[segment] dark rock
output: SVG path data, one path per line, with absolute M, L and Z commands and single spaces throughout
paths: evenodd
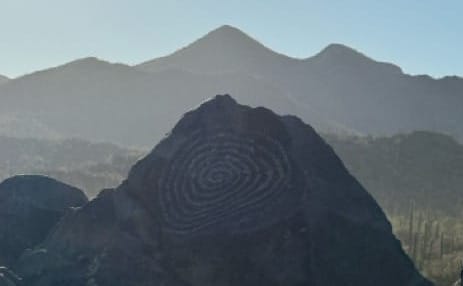
M 65 217 L 45 242 L 39 247 L 23 256 L 21 260 L 21 273 L 28 285 L 123 285 L 252 286 L 353 285 L 403 286 L 430 285 L 416 270 L 393 235 L 390 225 L 381 209 L 366 191 L 347 171 L 332 149 L 312 129 L 297 118 L 289 116 L 281 117 L 264 108 L 251 108 L 237 104 L 230 96 L 217 96 L 184 116 L 172 131 L 152 152 L 133 167 L 127 180 L 114 191 L 106 191 L 84 207 Z
M 13 272 L 7 268 L 2 266 L 1 268 L 0 266 L 0 286 L 21 286 L 22 280 L 22 279 Z
M 39 176 L 17 176 L 6 180 L 0 184 L 0 265 L 6 265 L 10 266 L 14 264 L 21 253 L 28 248 L 32 248 L 42 241 L 57 222 L 71 207 L 79 207 L 86 203 L 87 199 L 83 192 L 75 188 L 47 177 Z

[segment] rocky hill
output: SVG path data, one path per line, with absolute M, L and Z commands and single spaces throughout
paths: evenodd
M 237 104 L 230 96 L 218 96 L 184 115 L 169 135 L 156 146 L 153 151 L 133 167 L 126 181 L 114 190 L 106 190 L 85 206 L 67 215 L 41 245 L 23 255 L 18 271 L 28 285 L 138 285 L 200 286 L 311 285 L 431 285 L 416 270 L 392 233 L 391 227 L 380 208 L 364 188 L 350 175 L 334 152 L 317 134 L 314 130 L 294 116 L 279 116 L 266 108 L 252 108 Z

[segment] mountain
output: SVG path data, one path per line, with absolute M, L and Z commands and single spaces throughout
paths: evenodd
M 14 266 L 16 261 L 24 250 L 33 247 L 42 241 L 54 226 L 64 215 L 72 207 L 78 207 L 83 205 L 88 201 L 83 192 L 75 188 L 47 177 L 39 176 L 15 176 L 0 183 L 0 234 L 0 266 Z
M 236 96 L 239 101 L 250 106 L 266 106 L 282 114 L 294 114 L 309 122 L 319 131 L 348 135 L 388 135 L 416 130 L 428 130 L 448 134 L 463 141 L 463 111 L 463 79 L 456 77 L 449 77 L 437 80 L 426 76 L 411 76 L 403 73 L 400 68 L 391 64 L 378 62 L 348 47 L 338 44 L 330 45 L 312 58 L 296 59 L 272 51 L 236 28 L 224 26 L 209 33 L 200 39 L 170 55 L 135 66 L 109 63 L 95 58 L 81 59 L 64 65 L 11 80 L 0 86 L 0 135 L 27 137 L 54 138 L 79 137 L 87 140 L 112 142 L 130 146 L 151 146 L 170 130 L 184 110 L 193 108 L 213 94 L 228 93 Z
M 8 80 L 9 82 L 9 78 L 8 78 L 4 76 L 0 75 L 0 85 L 7 82 Z
M 463 146 L 452 138 L 445 135 L 422 131 L 382 138 L 341 137 L 330 135 L 323 136 L 342 159 L 350 171 L 372 194 L 379 202 L 381 206 L 387 210 L 389 214 L 397 214 L 408 215 L 412 204 L 418 209 L 442 215 L 457 217 L 461 215 L 462 194 L 463 176 Z
M 291 66 L 299 64 L 298 60 L 281 54 L 277 54 L 241 31 L 231 26 L 225 25 L 213 31 L 186 47 L 179 50 L 168 56 L 152 60 L 141 64 L 136 67 L 142 70 L 152 72 L 157 72 L 168 69 L 178 69 L 201 74 L 242 73 L 259 76 L 263 73 L 278 73 L 291 67 Z
M 170 70 L 152 74 L 121 64 L 113 64 L 93 58 L 89 58 L 76 61 L 51 69 L 31 74 L 11 81 L 0 88 L 0 113 L 6 118 L 18 118 L 18 120 L 5 120 L 3 136 L 17 131 L 18 125 L 30 126 L 29 122 L 39 122 L 50 131 L 42 133 L 58 134 L 52 138 L 78 137 L 94 141 L 106 141 L 129 145 L 148 146 L 153 144 L 154 140 L 159 140 L 174 124 L 183 111 L 196 106 L 207 98 L 207 94 L 215 94 L 227 91 L 236 94 L 246 103 L 256 106 L 264 101 L 275 110 L 286 113 L 295 113 L 300 108 L 285 96 L 277 87 L 246 75 L 235 74 L 231 75 L 198 75 L 187 72 Z M 36 137 L 36 130 L 31 130 L 31 136 L 23 133 L 21 137 Z M 13 122 L 13 127 L 7 124 Z
M 240 105 L 229 96 L 217 96 L 184 115 L 169 134 L 143 159 L 132 168 L 126 181 L 114 190 L 106 190 L 86 205 L 65 216 L 42 244 L 23 255 L 17 269 L 27 285 L 142 285 L 193 286 L 208 285 L 225 286 L 284 285 L 288 286 L 305 285 L 431 285 L 416 270 L 393 235 L 390 225 L 380 208 L 363 187 L 350 175 L 334 152 L 317 134 L 312 128 L 294 116 L 279 116 L 264 107 L 254 108 Z
M 456 77 L 436 79 L 426 76 L 411 76 L 403 73 L 399 67 L 388 63 L 378 62 L 344 45 L 334 44 L 329 46 L 315 56 L 304 59 L 291 58 L 273 52 L 237 29 L 225 25 L 188 46 L 168 56 L 139 64 L 137 68 L 147 71 L 159 71 L 167 69 L 178 69 L 201 74 L 211 74 L 230 73 L 248 74 L 277 86 L 286 91 L 293 101 L 302 107 L 310 108 L 307 113 L 316 110 L 339 125 L 362 134 L 385 135 L 416 130 L 431 130 L 450 134 L 463 140 L 463 128 L 460 123 L 463 119 L 462 107 L 463 103 L 463 79 Z
M 309 75 L 313 76 L 317 73 L 322 72 L 326 73 L 331 72 L 333 68 L 353 68 L 361 70 L 376 70 L 380 72 L 395 74 L 403 73 L 399 68 L 391 64 L 377 62 L 358 52 L 346 46 L 339 44 L 331 44 L 314 57 L 305 59 L 299 59 L 280 54 L 268 48 L 238 29 L 230 26 L 226 25 L 212 31 L 193 43 L 167 56 L 148 61 L 137 65 L 138 69 L 150 72 L 157 72 L 172 69 L 177 69 L 200 74 L 212 74 L 233 73 L 248 74 L 256 77 L 288 84 L 302 80 Z

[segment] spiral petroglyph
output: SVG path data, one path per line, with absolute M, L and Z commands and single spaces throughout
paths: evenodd
M 276 140 L 261 134 L 238 134 L 227 132 L 216 132 L 212 135 L 195 134 L 176 152 L 164 171 L 159 182 L 159 199 L 164 223 L 169 230 L 178 233 L 192 233 L 204 230 L 223 229 L 235 231 L 245 231 L 259 223 L 267 216 L 272 217 L 271 213 L 278 212 L 274 205 L 290 188 L 292 173 L 292 167 L 289 159 L 282 145 Z

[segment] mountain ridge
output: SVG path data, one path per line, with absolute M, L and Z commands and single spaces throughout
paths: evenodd
M 428 130 L 452 135 L 459 140 L 463 140 L 462 112 L 463 100 L 463 79 L 456 77 L 448 77 L 438 80 L 425 76 L 405 75 L 397 65 L 378 62 L 351 48 L 340 44 L 330 45 L 313 57 L 298 59 L 279 54 L 266 47 L 243 32 L 231 26 L 224 26 L 209 33 L 200 39 L 168 56 L 137 66 L 111 63 L 94 58 L 84 58 L 50 69 L 27 75 L 10 81 L 0 87 L 0 110 L 6 114 L 6 118 L 20 118 L 19 124 L 33 122 L 59 137 L 79 137 L 92 141 L 107 141 L 128 145 L 149 146 L 165 134 L 184 110 L 192 108 L 213 94 L 228 93 L 239 97 L 240 102 L 253 106 L 268 106 L 280 114 L 296 114 L 323 132 L 332 131 L 351 134 L 384 136 L 416 130 Z M 123 126 L 124 135 L 114 125 Z M 18 128 L 5 126 L 4 131 Z
M 15 81 L 20 81 L 26 79 L 37 77 L 50 74 L 58 74 L 63 71 L 67 72 L 74 71 L 78 72 L 93 71 L 97 70 L 102 71 L 110 70 L 113 68 L 121 70 L 125 69 L 128 70 L 132 70 L 129 65 L 124 64 L 120 63 L 115 63 L 104 60 L 97 57 L 90 56 L 76 59 L 62 64 L 33 72 L 21 76 L 15 79 Z
M 384 64 L 395 68 L 396 72 L 403 73 L 401 68 L 390 63 L 377 61 L 350 47 L 339 43 L 333 43 L 328 45 L 319 52 L 314 55 L 303 58 L 292 57 L 274 50 L 258 41 L 239 29 L 229 25 L 225 25 L 213 30 L 197 40 L 167 55 L 145 61 L 133 67 L 150 72 L 157 71 L 165 65 L 170 68 L 174 67 L 164 62 L 170 58 L 183 58 L 189 54 L 196 59 L 201 59 L 202 57 L 195 53 L 201 52 L 205 46 L 211 46 L 215 48 L 223 48 L 222 54 L 228 54 L 232 53 L 245 54 L 251 49 L 255 54 L 262 53 L 269 57 L 272 56 L 278 59 L 274 60 L 286 64 L 291 62 L 301 64 L 317 61 L 326 57 L 332 58 L 334 56 L 339 57 L 340 55 L 352 57 L 357 61 L 364 61 L 373 62 L 379 64 Z M 161 67 L 156 67 L 156 65 L 161 65 Z M 208 71 L 211 72 L 218 72 L 216 71 Z
M 263 44 L 238 28 L 232 25 L 225 24 L 214 29 L 189 44 L 163 56 L 159 56 L 154 58 L 145 60 L 140 63 L 134 65 L 130 65 L 123 63 L 106 61 L 95 56 L 90 56 L 68 61 L 53 67 L 41 69 L 18 77 L 19 78 L 42 71 L 46 71 L 55 68 L 81 62 L 81 63 L 98 62 L 127 66 L 137 67 L 143 69 L 149 70 L 150 69 L 145 67 L 150 63 L 159 61 L 181 52 L 195 44 L 207 40 L 208 42 L 210 37 L 215 38 L 218 34 L 220 38 L 227 37 L 237 39 L 251 43 L 257 48 L 260 48 L 286 59 L 300 61 L 309 61 L 316 57 L 326 53 L 348 53 L 376 62 L 394 66 L 398 69 L 405 75 L 413 77 L 426 77 L 437 81 L 444 80 L 463 80 L 463 77 L 459 75 L 445 75 L 438 77 L 431 76 L 425 73 L 413 74 L 404 72 L 399 66 L 388 61 L 377 60 L 364 54 L 363 52 L 339 42 L 333 42 L 320 49 L 320 51 L 312 55 L 305 57 L 295 57 L 278 52 Z M 0 74 L 0 80 L 13 80 L 9 78 Z
M 417 78 L 424 78 L 431 79 L 435 81 L 463 81 L 463 77 L 456 75 L 446 75 L 439 77 L 434 77 L 427 74 L 412 74 L 404 72 L 400 66 L 387 61 L 380 61 L 366 55 L 362 52 L 345 44 L 339 43 L 333 43 L 329 44 L 323 48 L 317 53 L 311 56 L 305 57 L 293 57 L 274 50 L 258 41 L 248 34 L 237 28 L 231 25 L 222 25 L 189 44 L 166 55 L 146 60 L 138 64 L 130 65 L 124 63 L 107 61 L 95 56 L 91 56 L 75 59 L 53 67 L 43 69 L 20 76 L 14 79 L 26 77 L 39 73 L 70 66 L 80 66 L 84 68 L 88 68 L 99 65 L 101 66 L 108 65 L 126 67 L 134 67 L 141 70 L 149 71 L 153 71 L 147 66 L 152 63 L 157 63 L 186 50 L 197 44 L 202 44 L 202 42 L 214 42 L 217 37 L 222 38 L 227 37 L 241 41 L 246 41 L 250 45 L 254 45 L 253 49 L 261 49 L 280 57 L 290 61 L 296 61 L 307 62 L 312 61 L 320 57 L 331 57 L 334 55 L 348 55 L 364 61 L 368 60 L 375 63 L 388 65 L 392 68 L 406 76 Z M 9 81 L 14 80 L 0 74 L 0 81 Z
M 250 35 L 235 27 L 230 25 L 223 25 L 213 30 L 200 38 L 185 46 L 167 55 L 144 61 L 141 63 L 135 65 L 135 67 L 145 70 L 150 71 L 149 65 L 160 62 L 169 57 L 176 56 L 180 53 L 182 53 L 191 48 L 195 48 L 196 45 L 201 45 L 205 42 L 213 42 L 219 39 L 227 38 L 242 42 L 246 42 L 246 44 L 254 49 L 260 49 L 262 50 L 290 61 L 300 61 L 305 62 L 310 61 L 327 53 L 331 55 L 336 54 L 349 54 L 363 60 L 369 60 L 377 63 L 381 63 L 395 66 L 397 70 L 403 73 L 401 68 L 389 62 L 378 61 L 369 57 L 357 50 L 341 43 L 335 43 L 329 44 L 314 55 L 306 57 L 293 57 L 280 52 L 278 52 L 263 44 L 250 36 Z
M 309 107 L 313 110 L 322 110 L 333 121 L 365 135 L 369 134 L 383 136 L 423 129 L 450 134 L 463 141 L 463 129 L 454 124 L 463 120 L 462 112 L 463 98 L 458 95 L 463 94 L 463 78 L 455 77 L 447 77 L 436 79 L 429 76 L 412 75 L 404 73 L 400 67 L 391 63 L 377 61 L 354 49 L 341 44 L 331 44 L 315 55 L 304 59 L 291 58 L 277 53 L 251 38 L 246 34 L 236 28 L 224 26 L 210 33 L 180 50 L 158 60 L 149 61 L 135 67 L 147 71 L 158 71 L 166 68 L 184 70 L 201 74 L 207 73 L 236 72 L 253 76 L 279 86 L 299 105 Z M 266 56 L 249 56 L 250 51 L 255 54 L 256 49 Z M 212 42 L 209 48 L 197 48 L 208 42 Z M 218 41 L 228 37 L 234 41 Z M 225 45 L 223 49 L 214 49 L 210 47 L 221 47 Z

